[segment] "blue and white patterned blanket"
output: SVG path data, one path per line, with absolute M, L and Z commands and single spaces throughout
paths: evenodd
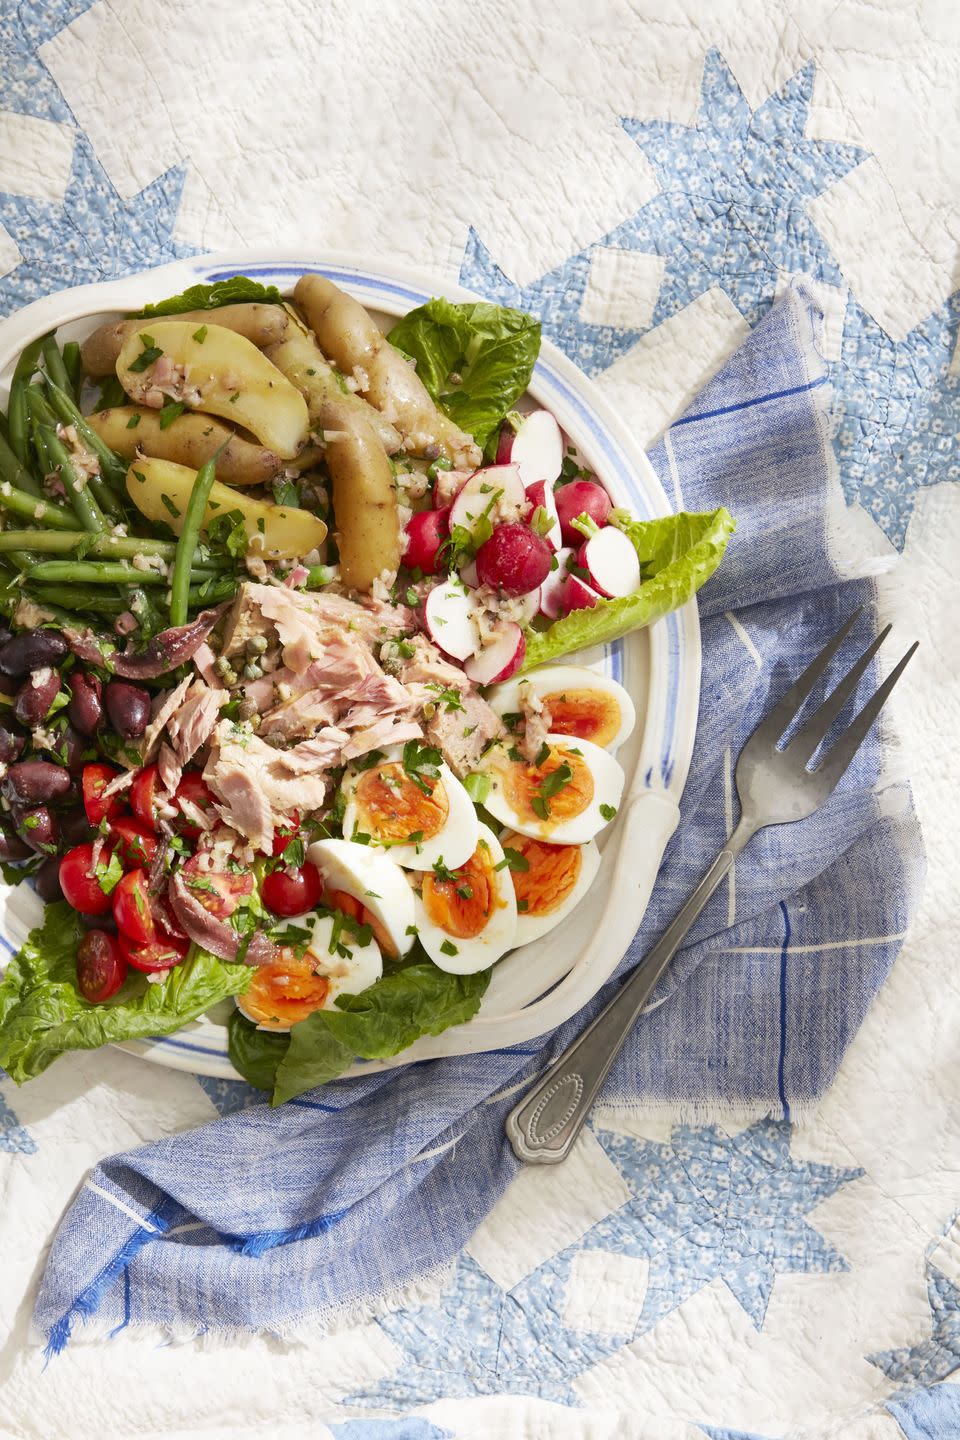
M 935 128 L 951 102 L 949 40 L 918 5 L 893 21 L 785 20 L 773 0 L 665 28 L 608 4 L 609 34 L 558 22 L 533 46 L 534 13 L 499 14 L 499 34 L 477 38 L 465 12 L 330 6 L 321 22 L 305 6 L 166 11 L 162 28 L 145 0 L 75 0 L 5 13 L 0 123 L 0 304 L 8 310 L 44 291 L 224 243 L 293 242 L 395 254 L 543 315 L 547 332 L 595 377 L 647 441 L 678 417 L 797 273 L 821 306 L 841 484 L 860 512 L 826 514 L 829 479 L 785 449 L 778 506 L 768 503 L 771 432 L 755 407 L 738 417 L 703 415 L 789 384 L 756 384 L 787 352 L 774 316 L 708 390 L 652 454 L 666 488 L 690 506 L 726 498 L 742 522 L 737 545 L 703 602 L 707 689 L 682 832 L 640 938 L 648 944 L 730 823 L 729 760 L 788 663 L 793 670 L 862 586 L 831 587 L 829 565 L 907 546 L 893 581 L 879 579 L 879 604 L 928 643 L 910 673 L 911 771 L 932 865 L 926 898 L 888 982 L 917 889 L 914 825 L 890 756 L 872 745 L 811 846 L 773 831 L 712 904 L 624 1059 L 576 1156 L 556 1174 L 514 1173 L 498 1137 L 506 1098 L 466 1115 L 466 1105 L 509 1085 L 534 1058 L 447 1063 L 385 1082 L 363 1103 L 350 1085 L 321 1101 L 358 1110 L 350 1125 L 408 1104 L 406 1169 L 388 1145 L 329 1149 L 319 1140 L 328 1112 L 275 1119 L 300 1157 L 304 1135 L 330 1181 L 282 1197 L 203 1183 L 175 1158 L 198 1153 L 173 1139 L 147 1151 L 148 1184 L 107 1166 L 82 1193 L 87 1231 L 67 1233 L 43 1294 L 41 1319 L 53 1326 L 178 1179 L 177 1205 L 161 1215 L 183 1238 L 147 1244 L 102 1285 L 101 1321 L 45 1371 L 27 1333 L 41 1253 L 87 1167 L 246 1104 L 243 1089 L 156 1071 L 116 1053 L 66 1060 L 25 1090 L 0 1092 L 0 1334 L 0 1433 L 46 1436 L 69 1406 L 72 1434 L 328 1434 L 358 1440 L 453 1436 L 950 1436 L 960 1433 L 959 1227 L 955 1226 L 957 992 L 942 964 L 958 921 L 942 736 L 956 710 L 957 464 L 956 297 L 949 296 L 945 167 Z M 269 1340 L 157 1349 L 128 1320 L 168 1321 L 177 1334 L 255 1318 L 304 1338 L 315 1306 L 339 1313 L 339 1328 L 282 1358 Z M 268 1249 L 254 1270 L 203 1226 L 248 1236 L 329 1215 L 329 1206 L 358 1210 L 312 1239 Z M 204 52 L 252 78 L 213 108 Z M 915 123 L 901 128 L 874 103 L 878 74 Z M 141 1390 L 136 1414 L 111 1381 L 135 1360 Z M 418 73 L 415 90 L 372 90 L 389 57 L 389 73 Z M 257 1112 L 244 1109 L 225 1125 L 248 1147 Z M 497 198 L 523 176 L 523 213 Z M 813 1105 L 868 1010 L 824 1103 Z M 271 1277 L 237 1298 L 239 1273 Z M 358 1302 L 390 1288 L 380 1315 Z M 444 1271 L 501 1190 L 493 1212 Z

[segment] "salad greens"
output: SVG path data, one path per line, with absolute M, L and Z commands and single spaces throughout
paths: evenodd
M 540 347 L 541 323 L 525 312 L 484 302 L 456 304 L 442 298 L 434 298 L 401 319 L 388 334 L 388 340 L 417 364 L 417 374 L 434 400 L 455 423 L 472 434 L 481 447 L 495 446 L 499 425 L 528 386 Z
M 209 1009 L 216 1002 L 246 990 L 252 972 L 246 965 L 224 962 L 194 946 L 186 960 L 166 973 L 164 980 L 151 984 L 142 973 L 132 971 L 113 1001 L 95 1004 L 85 1001 L 77 988 L 76 951 L 85 929 L 78 914 L 63 900 L 47 906 L 42 924 L 31 932 L 18 954 L 11 959 L 0 984 L 0 1064 L 18 1084 L 39 1074 L 65 1051 L 95 1048 L 105 1044 L 173 1032 Z
M 602 600 L 591 608 L 575 610 L 540 631 L 526 631 L 526 652 L 520 674 L 590 645 L 613 641 L 640 627 L 646 626 L 687 602 L 717 569 L 736 524 L 726 509 L 722 508 L 712 512 L 676 514 L 650 521 L 628 521 L 620 526 L 634 545 L 641 563 L 641 584 L 637 593 L 620 599 Z
M 225 305 L 252 302 L 283 304 L 283 298 L 276 287 L 263 285 L 243 275 L 237 275 L 224 280 L 218 281 L 211 285 L 198 284 L 190 287 L 183 293 L 145 306 L 136 318 L 144 318 L 173 315 L 200 309 L 215 309 Z
M 474 1017 L 491 978 L 489 970 L 465 975 L 445 973 L 428 961 L 410 964 L 389 974 L 360 994 L 338 996 L 335 1009 L 317 1011 L 295 1025 L 287 1035 L 261 1031 L 237 1012 L 229 1024 L 229 1050 L 232 1063 L 251 1084 L 273 1091 L 273 1104 L 279 1104 L 343 1074 L 357 1057 L 368 1059 L 386 1058 L 401 1052 L 423 1035 L 434 1035 Z

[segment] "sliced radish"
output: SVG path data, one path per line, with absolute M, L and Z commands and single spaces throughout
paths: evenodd
M 460 490 L 453 502 L 450 515 L 450 528 L 461 527 L 473 535 L 478 522 L 483 516 L 494 517 L 495 510 L 498 514 L 501 505 L 523 507 L 527 501 L 517 465 L 506 465 L 489 467 L 474 472 Z
M 449 532 L 449 508 L 440 510 L 426 510 L 412 514 L 405 527 L 405 546 L 402 559 L 404 564 L 411 569 L 418 568 L 427 574 L 439 569 L 437 561 L 438 552 Z
M 640 564 L 634 547 L 627 536 L 613 526 L 608 526 L 583 544 L 578 555 L 578 565 L 588 572 L 592 586 L 607 598 L 620 598 L 633 594 L 640 585 Z
M 568 573 L 562 588 L 562 608 L 564 613 L 583 608 L 593 608 L 603 597 L 588 584 L 575 574 Z
M 527 498 L 533 507 L 530 518 L 531 522 L 537 508 L 542 506 L 551 523 L 549 529 L 541 533 L 552 550 L 560 549 L 561 541 L 560 524 L 553 487 L 550 482 L 538 481 L 526 486 Z
M 525 486 L 542 481 L 552 485 L 561 474 L 563 459 L 563 437 L 556 420 L 550 412 L 541 409 L 532 412 L 525 417 L 510 443 L 508 457 L 511 463 L 519 465 L 522 480 Z M 501 434 L 501 447 L 505 441 Z M 498 447 L 498 462 L 500 458 L 500 447 Z
M 512 425 L 508 422 L 504 422 L 500 431 L 495 459 L 498 466 L 509 463 L 511 458 L 511 453 L 516 433 Z
M 582 537 L 571 523 L 584 513 L 600 527 L 606 525 L 613 504 L 605 491 L 596 481 L 578 480 L 561 487 L 556 494 L 556 502 L 564 544 L 580 545 Z
M 434 587 L 427 596 L 424 606 L 424 621 L 430 639 L 452 658 L 464 660 L 475 652 L 477 641 L 477 628 L 473 620 L 475 609 L 473 599 L 460 582 L 453 580 Z
M 572 547 L 564 547 L 556 552 L 557 567 L 549 573 L 540 590 L 540 611 L 549 619 L 557 619 L 564 612 L 563 589 L 568 576 L 568 562 L 575 555 Z
M 520 608 L 517 618 L 520 624 L 528 624 L 542 610 L 541 597 L 541 586 L 520 597 Z
M 484 686 L 505 681 L 515 674 L 523 662 L 526 649 L 524 634 L 519 625 L 512 621 L 506 621 L 497 626 L 492 642 L 465 661 L 464 667 L 465 673 L 474 683 Z

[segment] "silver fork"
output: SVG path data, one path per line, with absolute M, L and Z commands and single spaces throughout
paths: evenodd
M 915 641 L 813 770 L 806 766 L 859 683 L 891 628 L 888 624 L 824 701 L 781 749 L 778 743 L 829 666 L 863 607 L 849 618 L 749 737 L 737 763 L 736 780 L 741 809 L 740 822 L 696 889 L 660 939 L 605 1008 L 553 1064 L 506 1118 L 506 1131 L 518 1159 L 531 1163 L 556 1164 L 567 1156 L 602 1085 L 654 987 L 696 919 L 740 852 L 756 832 L 768 826 L 794 822 L 808 817 L 827 800 L 856 753 L 916 649 Z

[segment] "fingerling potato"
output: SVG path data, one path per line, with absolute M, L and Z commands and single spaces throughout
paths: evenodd
M 282 339 L 290 323 L 289 315 L 282 305 L 251 302 L 224 306 L 211 310 L 199 310 L 184 312 L 172 318 L 191 323 L 194 329 L 206 324 L 213 324 L 230 329 L 242 335 L 261 349 Z M 93 377 L 101 377 L 114 373 L 117 360 L 126 337 L 160 321 L 158 316 L 153 322 L 143 319 L 111 321 L 95 330 L 81 345 L 81 360 L 84 372 Z
M 192 320 L 150 321 L 124 338 L 115 370 L 124 389 L 134 402 L 158 410 L 168 399 L 183 400 L 189 409 L 220 416 L 252 432 L 258 440 L 284 459 L 294 457 L 305 441 L 309 425 L 307 406 L 301 394 L 250 340 L 224 327 L 206 323 L 200 330 Z
M 145 407 L 127 406 L 94 412 L 87 417 L 88 424 L 117 454 L 131 460 L 139 454 L 172 461 L 196 469 L 208 460 L 223 446 L 217 462 L 217 476 L 225 483 L 236 485 L 264 484 L 277 475 L 287 464 L 276 452 L 243 439 L 224 424 L 208 416 L 185 412 L 166 427 L 161 427 L 159 411 Z M 306 463 L 310 463 L 314 452 L 310 451 Z M 300 466 L 300 457 L 290 464 Z
M 342 397 L 326 402 L 320 419 L 329 434 L 325 451 L 332 482 L 332 498 L 337 527 L 341 580 L 352 589 L 369 591 L 374 580 L 385 572 L 392 578 L 400 564 L 401 544 L 397 500 L 390 461 L 372 426 L 353 408 L 345 404 Z
M 388 454 L 394 454 L 401 446 L 401 437 L 396 428 L 387 421 L 381 413 L 356 394 L 343 391 L 338 377 L 321 352 L 312 336 L 296 329 L 291 325 L 284 339 L 266 349 L 265 354 L 297 388 L 305 398 L 312 426 L 320 425 L 323 406 L 329 401 L 338 400 L 355 413 L 362 414 L 374 429 Z

